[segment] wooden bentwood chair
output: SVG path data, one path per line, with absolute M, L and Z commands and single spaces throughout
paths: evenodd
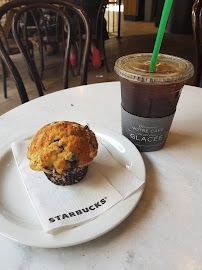
M 109 72 L 109 68 L 106 56 L 105 49 L 104 29 L 104 18 L 106 7 L 108 3 L 108 1 L 104 0 L 102 0 L 100 4 L 97 16 L 96 23 L 96 29 L 93 39 L 95 39 L 97 42 L 98 47 L 100 51 L 101 60 L 102 60 L 105 65 L 107 72 Z
M 5 23 L 3 28 L 0 24 L 0 29 L 1 37 L 2 39 L 6 50 L 9 55 L 10 56 L 18 54 L 20 54 L 20 51 L 11 33 L 5 33 L 9 31 L 4 31 Z M 2 76 L 4 93 L 4 97 L 7 98 L 7 81 L 8 71 L 4 62 L 0 57 L 1 62 Z M 29 52 L 33 59 L 33 45 L 31 41 L 27 41 L 29 42 L 26 45 L 26 49 L 30 51 Z
M 202 66 L 202 0 L 196 0 L 193 6 L 192 11 L 192 24 L 193 32 L 195 47 L 195 80 L 194 85 L 199 87 L 201 82 Z
M 91 31 L 91 40 L 95 41 L 96 45 L 100 52 L 100 57 L 102 62 L 105 66 L 108 73 L 109 72 L 109 68 L 105 51 L 105 47 L 104 26 L 104 18 L 106 7 L 109 1 L 105 0 L 101 0 L 97 11 L 95 22 L 95 30 L 93 34 Z M 85 42 L 85 38 L 86 38 L 81 29 L 78 18 L 75 18 L 75 26 L 77 29 L 77 36 L 72 42 L 77 50 L 77 63 L 78 61 L 76 68 L 73 68 L 71 65 L 71 70 L 73 74 L 73 76 L 80 73 L 80 67 L 81 61 L 82 49 L 83 39 Z M 83 0 L 78 0 L 77 3 L 80 7 L 85 9 L 83 6 Z
M 71 32 L 70 25 L 68 18 L 68 12 L 70 11 L 75 13 L 79 17 L 81 22 L 83 23 L 86 34 L 84 49 L 81 65 L 80 80 L 80 84 L 83 85 L 87 84 L 87 72 L 88 58 L 90 42 L 90 28 L 87 16 L 83 10 L 77 6 L 64 0 L 35 0 L 33 3 L 33 0 L 14 0 L 8 3 L 7 3 L 0 8 L 0 22 L 4 15 L 10 10 L 15 9 L 15 14 L 13 18 L 12 27 L 12 32 L 16 42 L 25 59 L 30 73 L 36 85 L 39 95 L 42 96 L 44 87 L 33 60 L 28 50 L 26 50 L 24 44 L 28 43 L 28 37 L 23 35 L 21 30 L 19 26 L 20 20 L 25 13 L 33 12 L 39 9 L 49 9 L 53 11 L 58 14 L 61 19 L 61 27 L 63 28 L 62 33 L 65 28 L 65 48 L 63 70 L 63 87 L 68 89 L 68 69 L 69 63 L 70 41 L 70 36 Z M 12 74 L 14 78 L 22 103 L 29 101 L 25 87 L 20 74 L 12 60 L 9 55 L 6 49 L 3 41 L 1 36 L 0 43 L 0 56 Z

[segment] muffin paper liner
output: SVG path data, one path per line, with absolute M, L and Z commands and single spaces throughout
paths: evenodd
M 74 172 L 70 171 L 70 170 L 63 173 L 62 175 L 58 174 L 57 173 L 57 178 L 55 177 L 51 174 L 45 173 L 45 174 L 50 181 L 57 185 L 63 186 L 75 184 L 81 181 L 85 176 L 87 172 L 88 168 L 88 166 L 87 166 L 80 168 L 78 171 Z

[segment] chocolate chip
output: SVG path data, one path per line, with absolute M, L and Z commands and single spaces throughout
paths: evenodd
M 58 148 L 62 148 L 62 151 L 64 151 L 64 149 L 63 145 L 59 146 L 58 147 Z
M 87 124 L 86 126 L 85 124 L 84 129 L 88 129 L 89 128 Z
M 69 159 L 69 161 L 74 161 L 76 158 L 76 156 L 73 152 L 71 156 Z
M 70 162 L 71 166 L 71 169 L 73 169 L 77 167 L 78 166 L 78 162 L 75 160 Z
M 68 162 L 66 159 L 66 162 L 70 164 L 70 169 L 69 170 L 71 171 L 77 167 L 78 167 L 78 163 L 77 160 L 73 160 L 73 161 L 68 160 Z

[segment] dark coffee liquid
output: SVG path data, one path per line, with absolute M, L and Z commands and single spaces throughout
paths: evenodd
M 134 115 L 147 118 L 157 118 L 164 117 L 170 115 L 174 113 L 181 93 L 182 88 L 185 82 L 176 84 L 166 84 L 154 85 L 149 83 L 147 84 L 132 82 L 124 78 L 120 77 L 121 87 L 122 107 L 128 112 Z
M 150 73 L 149 70 L 152 54 L 142 53 L 144 54 L 134 54 L 119 58 L 115 64 L 115 70 L 119 76 L 121 84 L 121 100 L 122 98 L 121 114 L 122 134 L 127 138 L 141 151 L 155 151 L 162 148 L 166 141 L 172 122 L 180 95 L 185 82 L 193 74 L 193 66 L 185 60 L 172 56 L 159 54 L 155 67 L 155 72 Z

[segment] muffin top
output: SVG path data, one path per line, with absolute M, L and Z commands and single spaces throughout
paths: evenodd
M 98 144 L 95 135 L 88 127 L 89 126 L 84 126 L 74 122 L 62 121 L 57 122 L 53 122 L 43 127 L 32 137 L 28 146 L 27 157 L 30 161 L 29 165 L 32 170 L 40 171 L 44 171 L 48 173 L 51 173 L 55 171 L 60 174 L 67 170 L 71 168 L 72 162 L 76 163 L 78 167 L 83 167 L 89 164 L 97 154 Z

